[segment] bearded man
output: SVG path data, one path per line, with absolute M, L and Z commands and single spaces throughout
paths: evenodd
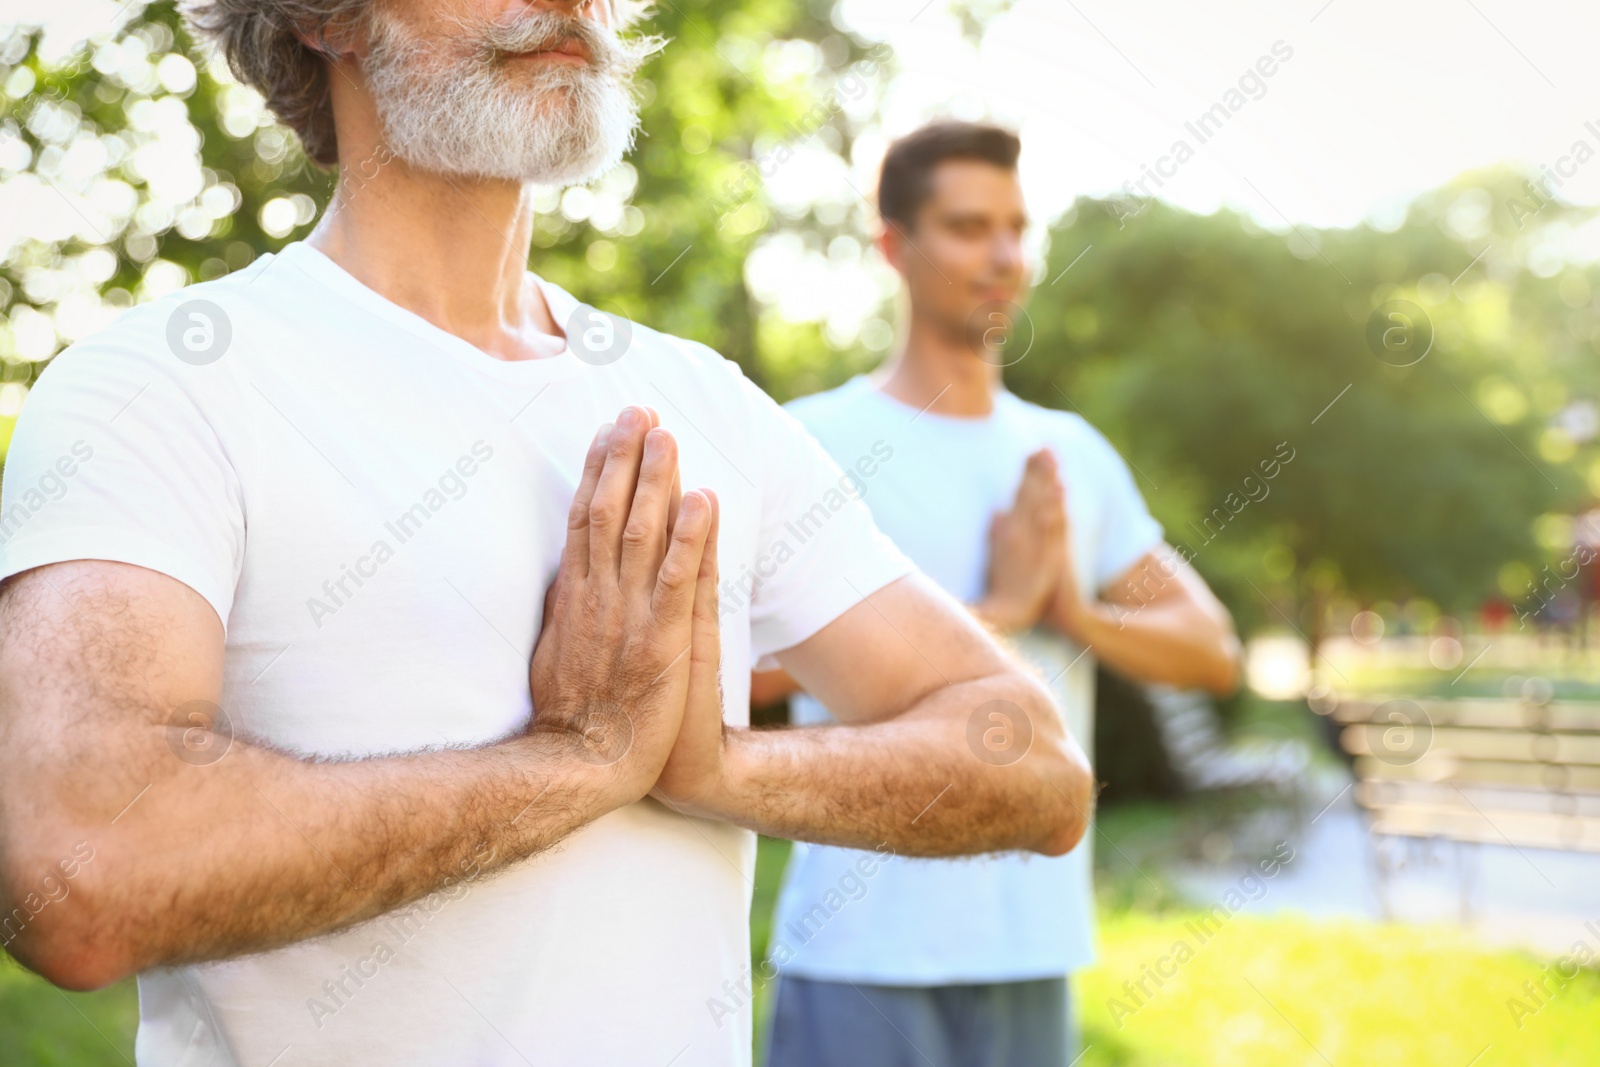
M 61 987 L 85 990 L 138 974 L 140 1067 L 394 1064 L 727 1065 L 750 1061 L 748 910 L 757 831 L 900 856 L 1070 850 L 1084 831 L 1089 770 L 1040 687 L 878 533 L 859 498 L 864 470 L 841 471 L 793 421 L 713 351 L 601 313 L 530 271 L 531 184 L 587 181 L 621 158 L 636 124 L 628 78 L 655 42 L 622 36 L 627 13 L 601 0 L 216 0 L 188 13 L 341 185 L 312 235 L 231 275 L 146 303 L 56 358 L 27 400 L 8 455 L 0 548 L 0 919 L 10 953 Z M 758 659 L 779 665 L 832 710 L 839 724 L 770 732 L 746 728 L 749 670 Z M 1019 729 L 1016 758 L 999 761 L 983 738 L 997 713 Z

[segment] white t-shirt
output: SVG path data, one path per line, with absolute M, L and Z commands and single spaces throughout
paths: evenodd
M 1162 535 L 1115 448 L 1080 416 L 1038 407 L 1001 390 L 988 417 L 945 417 L 903 405 L 860 376 L 832 391 L 792 402 L 789 407 L 847 472 L 853 469 L 879 527 L 929 576 L 965 604 L 977 601 L 985 591 L 990 521 L 995 513 L 1012 506 L 1028 454 L 1044 446 L 1054 449 L 1065 488 L 1073 561 L 1081 590 L 1100 590 L 1161 543 Z M 787 974 L 890 985 L 928 985 L 1027 980 L 1065 974 L 1092 962 L 1094 930 L 1090 836 L 1080 846 L 1061 858 L 1015 853 L 956 860 L 891 859 L 837 847 L 797 844 L 792 852 L 772 931 L 771 961 Z M 1040 628 L 1018 639 L 1018 648 L 1048 682 L 1067 726 L 1086 751 L 1092 751 L 1093 658 L 1057 632 Z M 797 723 L 829 722 L 827 710 L 804 695 L 792 704 Z M 856 467 L 861 456 L 873 456 L 875 463 Z
M 490 742 L 518 731 L 530 720 L 529 665 L 585 450 L 597 427 L 630 403 L 653 406 L 679 441 L 684 487 L 710 486 L 720 494 L 725 717 L 745 724 L 751 660 L 795 645 L 912 566 L 875 528 L 863 504 L 839 492 L 841 473 L 792 418 L 709 348 L 581 311 L 578 326 L 632 337 L 622 357 L 598 366 L 565 347 L 545 359 L 502 362 L 377 295 L 311 246 L 298 242 L 236 274 L 140 306 L 56 358 L 26 402 L 10 450 L 0 511 L 0 576 L 71 558 L 125 561 L 168 574 L 204 595 L 227 625 L 223 706 L 237 734 L 305 755 L 357 757 Z M 754 834 L 726 823 L 688 819 L 648 799 L 606 815 L 548 852 L 340 933 L 245 958 L 141 973 L 140 1067 L 393 1064 L 748 1064 L 751 1017 L 707 1010 L 746 974 Z M 819 500 L 828 518 L 775 565 L 758 563 Z M 557 323 L 572 323 L 578 301 L 536 277 Z

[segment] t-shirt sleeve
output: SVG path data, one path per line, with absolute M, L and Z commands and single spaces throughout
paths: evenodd
M 56 358 L 25 400 L 5 461 L 0 507 L 0 579 L 47 564 L 84 559 L 118 561 L 161 572 L 191 587 L 211 604 L 226 627 L 243 559 L 245 524 L 239 480 L 212 426 L 178 376 L 178 372 L 205 373 L 214 369 L 177 364 L 170 370 L 160 365 L 167 352 L 142 352 L 136 334 L 113 327 L 104 334 L 78 343 Z
M 870 594 L 916 569 L 913 563 L 878 529 L 860 492 L 877 458 L 863 455 L 849 471 L 844 471 L 795 418 L 745 379 L 755 446 L 763 461 L 759 485 L 762 501 L 754 593 L 751 599 L 752 654 L 760 668 L 775 666 L 771 655 L 805 641 Z
M 1162 543 L 1165 531 L 1151 514 L 1126 462 L 1107 439 L 1091 427 L 1090 431 L 1101 456 L 1100 464 L 1104 509 L 1098 556 L 1092 565 L 1096 591 L 1100 590 L 1123 574 L 1143 557 Z

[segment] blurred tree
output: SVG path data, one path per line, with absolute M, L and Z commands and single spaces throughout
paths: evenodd
M 1176 546 L 1183 547 L 1249 624 L 1290 622 L 1315 638 L 1335 592 L 1372 600 L 1421 596 L 1452 608 L 1468 608 L 1494 592 L 1505 566 L 1539 556 L 1534 531 L 1541 515 L 1581 504 L 1583 487 L 1567 451 L 1541 447 L 1547 421 L 1568 394 L 1562 378 L 1589 377 L 1596 312 L 1556 307 L 1558 286 L 1519 263 L 1514 235 L 1495 232 L 1492 205 L 1509 178 L 1470 178 L 1418 200 L 1397 230 L 1267 233 L 1230 211 L 1199 218 L 1159 203 L 1079 202 L 1053 230 L 1051 260 L 1031 303 L 1035 352 L 1006 372 L 1016 392 L 1054 407 L 1076 407 L 1114 438 L 1140 471 L 1141 485 Z M 1549 224 L 1587 221 L 1583 212 L 1551 206 Z M 1281 593 L 1301 610 L 1294 620 L 1265 599 Z M 1408 300 L 1407 307 L 1369 328 L 1381 305 Z M 1483 216 L 1468 223 L 1462 197 Z M 1538 407 L 1517 399 L 1545 395 Z

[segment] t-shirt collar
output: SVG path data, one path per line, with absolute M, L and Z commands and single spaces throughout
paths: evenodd
M 545 357 L 522 360 L 501 360 L 372 290 L 317 248 L 301 240 L 286 245 L 276 258 L 302 271 L 336 296 L 408 332 L 435 349 L 457 359 L 475 371 L 509 381 L 552 381 L 577 373 L 584 366 L 565 342 L 558 353 Z M 580 302 L 565 290 L 529 270 L 528 275 L 544 297 L 554 322 L 561 325 L 568 321 Z

